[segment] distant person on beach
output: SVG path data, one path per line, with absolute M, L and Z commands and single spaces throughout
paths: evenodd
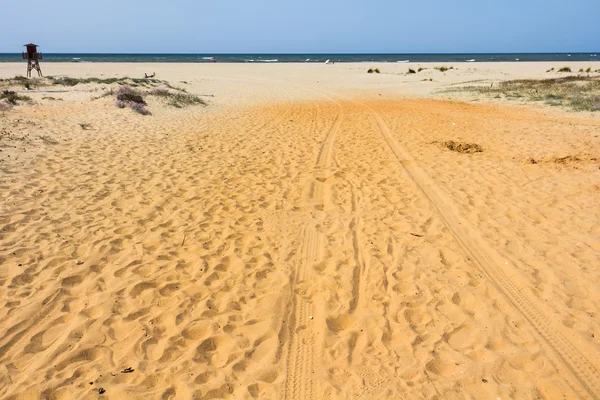
M 151 78 L 155 77 L 156 73 L 154 72 L 150 75 L 149 75 L 145 73 L 145 78 Z

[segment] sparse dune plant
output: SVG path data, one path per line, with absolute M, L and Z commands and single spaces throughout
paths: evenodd
M 570 72 L 568 73 L 572 72 L 571 68 L 568 66 L 566 66 L 561 68 L 557 71 L 560 72 Z
M 152 115 L 151 111 L 148 108 L 145 104 L 138 103 L 134 102 L 133 102 L 129 104 L 129 107 L 136 112 L 142 115 Z
M 197 104 L 206 105 L 206 102 L 198 96 L 188 93 L 172 92 L 167 89 L 163 88 L 156 88 L 149 92 L 149 95 L 160 97 L 166 99 L 168 105 L 178 108 L 182 108 L 186 106 L 193 105 Z
M 5 112 L 9 111 L 12 109 L 12 105 L 8 103 L 4 102 L 0 102 L 0 114 L 1 112 L 4 117 Z
M 155 96 L 164 97 L 169 96 L 170 93 L 168 89 L 162 88 L 156 88 L 151 91 L 150 90 L 150 94 Z
M 121 101 L 137 103 L 146 105 L 146 103 L 143 98 L 141 92 L 138 91 L 128 86 L 122 86 L 117 89 L 117 100 L 121 100 Z
M 413 69 L 409 68 L 408 70 L 408 74 L 414 74 L 417 72 Z
M 375 71 L 371 68 L 369 68 L 367 72 L 367 73 L 371 74 Z
M 117 93 L 115 104 L 117 107 L 122 108 L 128 107 L 140 114 L 145 115 L 153 115 L 148 108 L 146 103 L 142 96 L 142 93 L 128 86 L 122 86 L 117 89 L 116 93 Z
M 0 99 L 4 99 L 6 103 L 8 103 L 12 105 L 18 105 L 18 101 L 30 101 L 31 97 L 18 95 L 15 91 L 5 90 L 0 93 Z

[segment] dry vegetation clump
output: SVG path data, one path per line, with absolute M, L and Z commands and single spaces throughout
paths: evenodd
M 441 72 L 446 72 L 444 71 L 455 69 L 451 66 L 449 67 L 443 66 L 438 66 L 440 67 L 435 67 L 433 68 Z
M 475 143 L 460 142 L 450 141 L 446 141 L 442 142 L 433 142 L 439 144 L 449 150 L 461 153 L 466 153 L 470 154 L 473 153 L 482 152 L 483 150 L 481 146 Z
M 546 163 L 547 164 L 572 165 L 579 165 L 589 163 L 595 164 L 599 161 L 599 157 L 592 154 L 586 153 L 580 153 L 572 155 L 568 155 L 561 157 L 552 157 L 537 159 L 537 160 L 531 157 L 526 160 L 527 163 L 534 164 Z
M 0 113 L 4 116 L 6 112 L 11 110 L 13 106 L 11 104 L 4 102 L 0 102 Z
M 22 96 L 17 94 L 16 92 L 8 90 L 5 90 L 0 93 L 0 100 L 4 100 L 4 102 L 9 104 L 12 105 L 18 105 L 19 100 L 20 101 L 31 101 L 31 98 L 27 96 Z
M 451 89 L 447 91 L 462 91 L 486 95 L 498 98 L 503 96 L 508 99 L 523 98 L 529 101 L 543 101 L 547 104 L 554 106 L 565 106 L 577 111 L 600 111 L 600 77 L 588 76 L 570 76 L 562 78 L 544 79 L 539 80 L 528 79 L 504 81 L 492 86 L 465 86 Z

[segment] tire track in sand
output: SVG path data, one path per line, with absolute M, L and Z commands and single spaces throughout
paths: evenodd
M 324 339 L 324 334 L 317 340 L 316 332 L 325 330 L 324 322 L 324 317 L 315 317 L 316 309 L 312 304 L 318 294 L 311 288 L 314 283 L 311 279 L 312 267 L 320 261 L 323 238 L 318 228 L 325 216 L 313 217 L 304 228 L 302 258 L 295 273 L 291 279 L 291 300 L 286 311 L 285 321 L 280 334 L 280 339 L 287 337 L 288 341 L 286 364 L 286 376 L 283 397 L 289 399 L 311 399 L 318 398 L 319 389 L 318 374 L 315 378 L 315 369 L 320 366 L 320 346 L 316 341 Z M 331 166 L 333 155 L 333 145 L 343 117 L 343 108 L 338 104 L 338 114 L 327 134 L 318 154 L 316 164 L 316 175 L 310 190 L 310 201 L 316 204 L 315 208 L 317 213 L 324 210 L 326 198 L 325 191 L 325 176 L 318 176 Z
M 377 112 L 367 105 L 358 103 L 365 107 L 376 120 L 381 135 L 405 172 L 425 195 L 429 202 L 463 250 L 491 280 L 498 289 L 534 328 L 557 357 L 555 363 L 557 368 L 571 375 L 579 384 L 582 390 L 593 398 L 600 398 L 600 385 L 598 379 L 600 372 L 572 342 L 568 340 L 563 328 L 558 324 L 552 322 L 552 314 L 526 294 L 524 290 L 511 277 L 519 273 L 519 269 L 505 261 L 501 254 L 486 242 L 475 229 L 459 217 L 451 199 L 442 192 L 431 177 L 417 165 L 410 154 L 397 143 L 383 119 Z

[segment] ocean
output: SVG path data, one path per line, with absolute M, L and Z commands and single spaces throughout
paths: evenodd
M 599 53 L 493 53 L 485 54 L 481 53 L 465 54 L 219 54 L 215 53 L 211 54 L 104 54 L 96 53 L 92 54 L 74 53 L 43 53 L 43 61 L 48 62 L 123 62 L 156 63 L 209 63 L 213 59 L 218 62 L 235 63 L 279 63 L 302 62 L 322 63 L 328 60 L 335 62 L 388 62 L 392 63 L 401 62 L 437 62 L 441 63 L 474 62 L 531 62 L 542 61 L 551 62 L 600 61 Z M 22 58 L 20 53 L 0 53 L 0 62 L 21 62 Z

